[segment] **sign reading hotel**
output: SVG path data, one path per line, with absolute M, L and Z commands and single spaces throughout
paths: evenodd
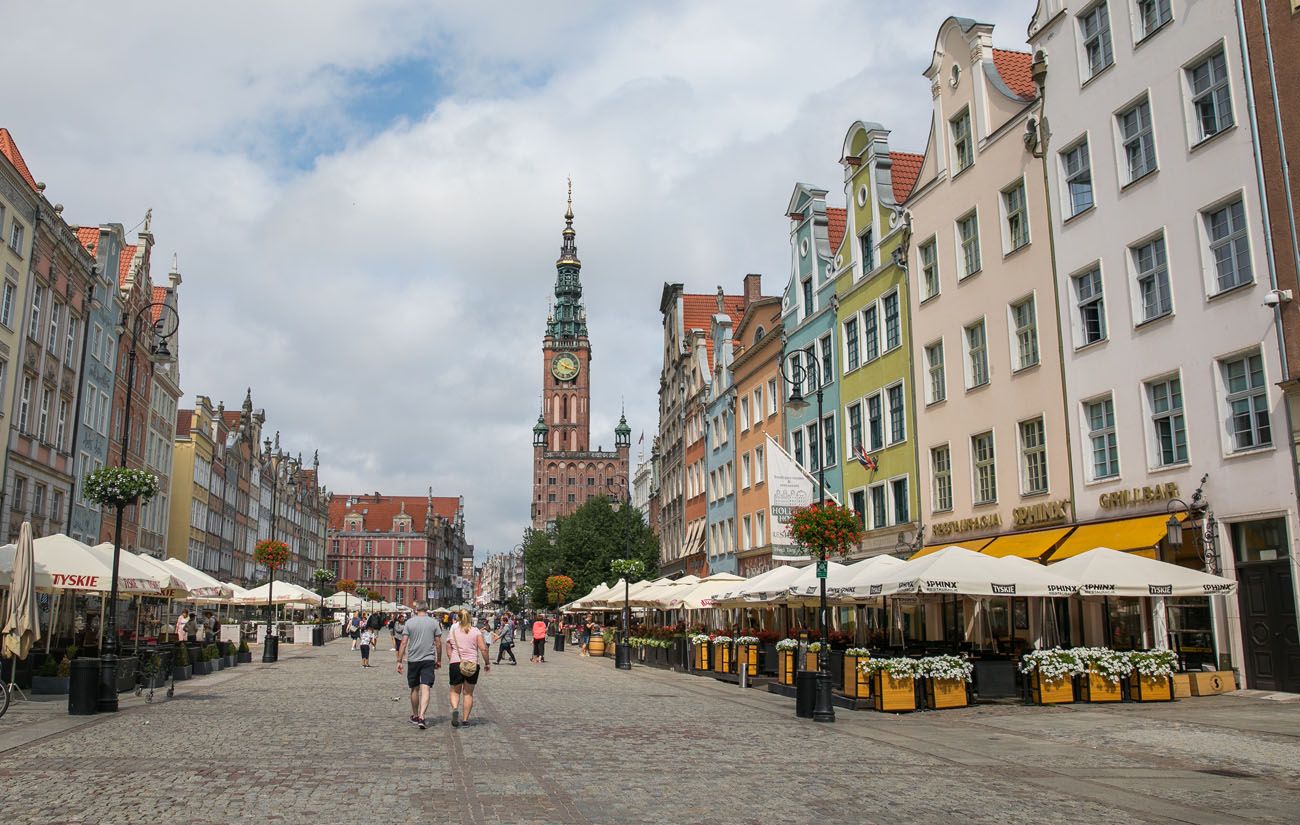
M 788 525 L 796 508 L 808 506 L 813 500 L 814 482 L 805 470 L 797 464 L 778 442 L 767 435 L 767 476 L 766 481 L 773 561 L 810 561 L 809 551 L 795 544 L 790 534 Z
M 1099 505 L 1105 509 L 1112 509 L 1136 506 L 1170 500 L 1179 496 L 1179 486 L 1174 482 L 1150 486 L 1136 487 L 1102 494 L 1099 498 Z

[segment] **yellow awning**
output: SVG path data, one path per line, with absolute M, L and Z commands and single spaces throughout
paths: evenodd
M 1155 558 L 1154 548 L 1166 535 L 1169 516 L 1163 514 L 1144 516 L 1110 522 L 1081 525 L 1066 539 L 1050 557 L 1051 562 L 1064 560 L 1098 547 L 1107 547 L 1118 550 L 1136 551 L 1145 556 Z M 1186 514 L 1177 514 L 1181 522 Z
M 922 557 L 950 546 L 959 546 L 974 552 L 978 552 L 993 540 L 986 538 L 977 538 L 979 539 L 961 540 L 953 541 L 928 545 L 909 558 L 909 560 Z
M 981 552 L 997 558 L 1009 556 L 1037 560 L 1074 528 L 1068 526 L 1064 527 L 1051 528 L 998 537 L 984 547 Z

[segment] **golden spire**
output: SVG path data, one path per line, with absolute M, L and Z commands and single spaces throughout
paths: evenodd
M 572 181 L 570 176 L 568 179 L 568 193 L 567 206 L 565 216 L 567 223 L 571 223 L 574 217 L 572 206 Z

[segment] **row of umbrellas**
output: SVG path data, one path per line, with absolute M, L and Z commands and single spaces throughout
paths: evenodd
M 1013 556 L 997 558 L 954 545 L 906 562 L 891 556 L 876 556 L 850 564 L 826 562 L 827 598 L 837 604 L 852 604 L 883 596 L 934 594 L 998 596 L 1062 597 L 1075 595 L 1145 597 L 1222 595 L 1235 592 L 1236 581 L 1131 553 L 1100 547 L 1048 566 Z M 599 587 L 567 606 L 567 610 L 617 609 L 623 607 L 625 586 L 629 606 L 662 609 L 698 609 L 775 605 L 804 606 L 818 603 L 821 585 L 815 565 L 798 568 L 782 565 L 750 579 L 724 573 L 702 578 L 661 579 L 625 585 L 623 580 Z

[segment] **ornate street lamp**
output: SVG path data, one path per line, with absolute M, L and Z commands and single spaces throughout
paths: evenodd
M 281 487 L 282 476 L 285 480 L 283 485 L 286 490 L 291 490 L 296 487 L 294 461 L 283 453 L 279 453 L 275 457 L 273 472 L 272 507 L 268 545 L 284 545 L 284 550 L 288 547 L 275 539 L 278 514 L 278 493 Z M 273 585 L 275 577 L 275 568 L 280 565 L 267 564 L 269 576 L 268 586 L 266 628 L 262 663 L 273 663 L 278 661 L 278 637 L 274 626 Z
M 1204 487 L 1208 479 L 1208 474 L 1204 474 L 1189 503 L 1179 498 L 1171 498 L 1167 504 L 1166 511 L 1170 514 L 1166 526 L 1166 541 L 1172 547 L 1182 547 L 1184 540 L 1185 524 L 1177 517 L 1179 512 L 1186 513 L 1187 526 L 1200 529 L 1196 531 L 1199 556 L 1203 562 L 1205 571 L 1213 575 L 1219 575 L 1219 561 L 1217 547 L 1217 521 L 1211 512 L 1209 503 L 1204 494 Z M 1203 518 L 1205 523 L 1198 525 L 1198 521 Z
M 828 665 L 829 648 L 828 637 L 828 608 L 825 573 L 827 558 L 824 548 L 818 558 L 820 575 L 819 624 L 820 646 L 817 659 L 818 663 L 813 720 L 820 722 L 835 722 L 835 715 L 832 698 L 832 689 Z M 818 438 L 822 439 L 821 429 L 824 424 L 823 396 L 824 380 L 820 365 L 815 357 L 805 353 L 807 364 L 793 358 L 782 361 L 781 371 L 786 384 L 793 388 L 786 405 L 790 410 L 801 410 L 807 408 L 809 404 L 803 395 L 803 385 L 810 379 L 815 381 L 818 431 Z M 825 456 L 820 456 L 818 462 L 818 505 L 825 505 Z M 809 444 L 810 453 L 814 448 L 819 456 L 823 444 Z

